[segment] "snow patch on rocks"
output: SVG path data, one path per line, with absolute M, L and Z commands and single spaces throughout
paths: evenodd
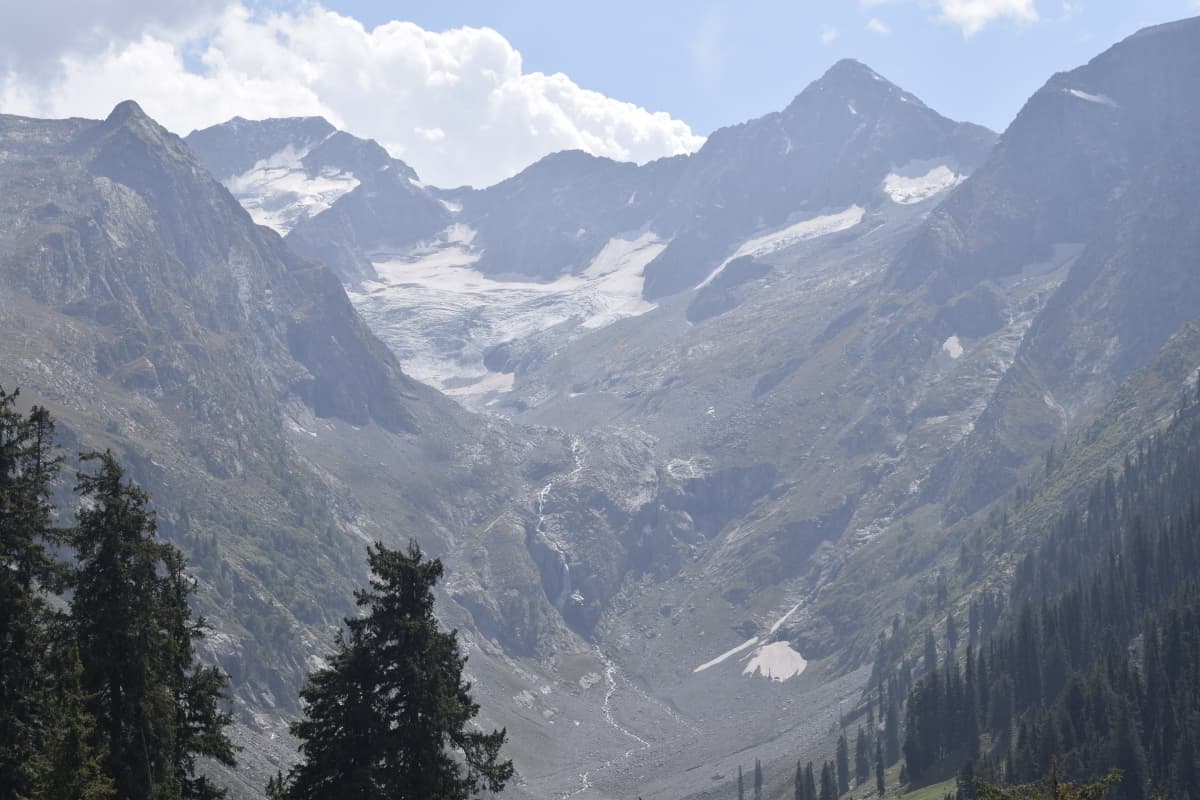
M 1076 89 L 1065 89 L 1066 93 L 1076 98 L 1089 102 L 1114 108 L 1118 108 L 1118 104 L 1110 98 L 1102 94 L 1095 94 Z
M 303 166 L 302 160 L 308 151 L 297 149 L 289 146 L 267 158 L 259 161 L 246 172 L 228 179 L 223 183 L 238 199 L 257 224 L 267 226 L 284 236 L 302 219 L 312 217 L 329 208 L 338 199 L 358 186 L 360 181 L 352 174 L 334 169 L 324 169 L 314 176 Z
M 966 176 L 957 173 L 945 164 L 939 164 L 920 172 L 925 167 L 916 165 L 908 165 L 897 172 L 888 173 L 883 182 L 883 190 L 893 202 L 902 205 L 908 205 L 921 202 L 952 188 L 962 182 Z
M 393 349 L 407 373 L 462 400 L 506 393 L 512 389 L 513 375 L 490 372 L 484 365 L 483 356 L 493 346 L 527 337 L 557 326 L 578 330 L 601 328 L 620 319 L 646 313 L 657 306 L 642 299 L 645 266 L 668 244 L 652 234 L 610 240 L 581 274 L 562 276 L 553 281 L 503 280 L 484 274 L 473 266 L 481 254 L 474 242 L 475 231 L 458 223 L 445 230 L 437 240 L 373 263 L 379 278 L 349 292 L 349 297 L 376 333 Z
M 799 675 L 806 669 L 807 662 L 801 654 L 793 649 L 788 641 L 778 641 L 758 648 L 748 657 L 748 662 L 743 670 L 742 675 L 760 675 L 774 681 L 782 682 Z

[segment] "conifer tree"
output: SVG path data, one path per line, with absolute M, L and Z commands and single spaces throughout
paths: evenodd
M 97 472 L 81 474 L 76 489 L 83 498 L 73 539 L 79 562 L 73 578 L 72 620 L 78 643 L 88 713 L 96 720 L 95 742 L 105 774 L 111 777 L 117 796 L 125 800 L 192 798 L 203 800 L 221 797 L 225 793 L 195 774 L 197 757 L 209 757 L 233 766 L 233 748 L 224 731 L 232 718 L 218 710 L 226 678 L 217 669 L 197 667 L 192 642 L 203 634 L 203 621 L 192 621 L 186 600 L 193 587 L 183 571 L 183 558 L 171 544 L 157 540 L 154 516 L 147 508 L 148 495 L 124 479 L 124 472 L 110 452 L 85 454 L 83 462 L 98 462 Z
M 899 760 L 901 747 L 900 741 L 899 704 L 893 692 L 891 700 L 888 706 L 885 731 L 885 750 L 886 764 L 890 766 Z
M 745 800 L 744 781 L 742 768 L 739 764 L 738 771 L 737 786 L 738 800 Z
M 811 761 L 806 764 L 804 781 L 805 783 L 805 792 L 807 800 L 817 800 L 817 792 L 815 770 Z
M 838 739 L 836 753 L 836 776 L 839 796 L 845 794 L 849 791 L 850 781 L 849 758 L 848 745 L 844 731 Z
M 444 572 L 440 560 L 426 560 L 414 541 L 406 551 L 392 551 L 379 543 L 369 548 L 368 559 L 372 574 L 369 590 L 355 594 L 362 616 L 346 620 L 347 633 L 339 637 L 329 666 L 312 674 L 302 693 L 306 714 L 291 729 L 300 742 L 303 759 L 284 779 L 272 781 L 272 794 L 294 800 L 417 798 L 424 800 L 463 800 L 482 790 L 499 792 L 514 772 L 511 761 L 499 759 L 506 731 L 480 732 L 469 728 L 479 708 L 470 695 L 470 684 L 462 678 L 466 659 L 459 651 L 456 633 L 441 631 L 433 613 L 433 588 Z
M 763 792 L 763 774 L 760 759 L 755 759 L 754 784 L 754 800 L 762 800 Z
M 881 798 L 885 792 L 885 771 L 884 756 L 882 746 L 878 738 L 876 742 L 875 767 L 875 772 L 877 793 Z
M 47 745 L 46 707 L 51 686 L 46 662 L 50 627 L 55 617 L 45 599 L 45 594 L 58 588 L 63 568 L 47 549 L 62 537 L 51 525 L 50 495 L 60 460 L 51 454 L 53 423 L 46 410 L 35 406 L 27 417 L 16 409 L 17 392 L 7 393 L 0 387 L 0 800 L 30 796 L 37 778 L 38 755 Z
M 822 769 L 820 790 L 818 796 L 820 800 L 837 800 L 838 796 L 837 792 L 836 775 L 833 764 L 829 762 L 825 762 Z
M 870 745 L 868 737 L 861 724 L 857 732 L 855 754 L 855 770 L 856 784 L 860 786 L 870 778 Z

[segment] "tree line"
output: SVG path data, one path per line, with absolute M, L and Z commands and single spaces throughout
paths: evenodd
M 1055 520 L 1043 545 L 1024 559 L 1014 575 L 1008 622 L 976 650 L 969 643 L 961 660 L 951 647 L 944 664 L 916 683 L 907 699 L 904 753 L 908 776 L 917 783 L 959 764 L 987 778 L 1021 785 L 1047 772 L 1052 762 L 1065 778 L 1082 782 L 1118 767 L 1124 777 L 1108 791 L 1115 797 L 1139 800 L 1161 794 L 1175 798 L 1197 797 L 1200 774 L 1200 542 L 1200 423 L 1195 402 L 1186 404 L 1164 433 L 1141 442 L 1118 473 L 1105 474 L 1078 507 L 1068 508 Z

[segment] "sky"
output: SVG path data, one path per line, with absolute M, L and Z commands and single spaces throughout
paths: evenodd
M 130 97 L 171 130 L 181 134 L 237 116 L 252 118 L 319 114 L 352 133 L 376 139 L 434 185 L 489 185 L 553 151 L 572 148 L 637 162 L 698 149 L 711 131 L 777 110 L 839 58 L 856 57 L 947 116 L 1003 130 L 1026 100 L 1052 73 L 1075 67 L 1145 25 L 1200 14 L 1200 0 L 647 0 L 607 0 L 597 3 L 527 0 L 84 0 L 0 0 L 0 112 L 37 116 L 103 117 L 119 101 Z

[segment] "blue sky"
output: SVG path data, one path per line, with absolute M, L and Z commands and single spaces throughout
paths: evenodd
M 121 100 L 133 98 L 153 117 L 180 135 L 239 116 L 250 118 L 320 115 L 353 134 L 375 139 L 433 184 L 485 186 L 508 177 L 549 153 L 571 148 L 634 163 L 696 150 L 713 130 L 780 109 L 838 58 L 855 57 L 948 116 L 1003 130 L 1031 94 L 1054 72 L 1075 67 L 1141 27 L 1200 13 L 1200 0 L 749 0 L 608 0 L 602 3 L 478 0 L 52 0 L 17 4 L 0 2 L 0 112 L 39 117 L 103 117 Z
M 1200 6 L 1191 0 L 1035 0 L 1036 23 L 999 18 L 967 39 L 955 24 L 937 20 L 939 11 L 933 2 L 758 0 L 742 2 L 669 2 L 610 0 L 601 3 L 457 0 L 414 2 L 410 0 L 327 0 L 324 5 L 373 26 L 391 19 L 407 19 L 433 31 L 461 26 L 489 26 L 500 32 L 521 52 L 528 70 L 566 73 L 579 85 L 680 118 L 701 134 L 781 108 L 839 57 L 857 58 L 946 115 L 1003 130 L 1025 101 L 1051 74 L 1078 66 L 1102 50 L 1144 26 L 1200 14 Z M 891 31 L 885 35 L 869 31 L 866 26 L 874 17 Z M 820 35 L 834 29 L 837 37 L 825 45 Z

